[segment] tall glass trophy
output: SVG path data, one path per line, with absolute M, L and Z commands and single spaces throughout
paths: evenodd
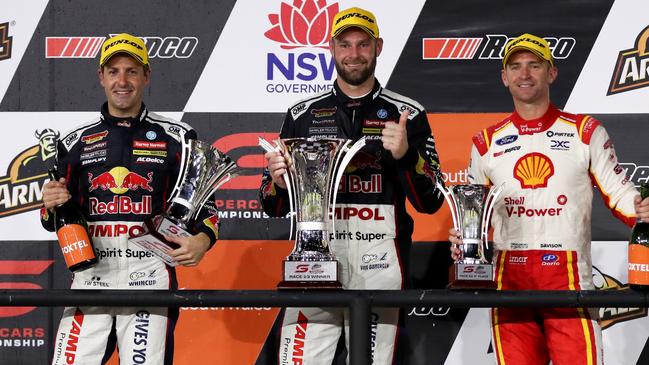
M 290 156 L 291 163 L 283 177 L 288 190 L 291 222 L 290 239 L 296 238 L 293 250 L 283 263 L 283 280 L 278 284 L 278 288 L 342 288 L 338 276 L 338 263 L 330 248 L 330 233 L 335 232 L 335 220 L 334 209 L 339 184 L 345 169 L 353 157 L 365 144 L 365 137 L 353 144 L 351 140 L 328 138 L 294 138 L 277 140 L 274 145 L 260 137 L 258 144 L 267 151 L 275 151 Z
M 450 186 L 448 189 L 438 182 L 437 186 L 443 194 L 450 208 L 454 229 L 460 233 L 462 244 L 458 247 L 461 252 L 460 257 L 451 267 L 449 273 L 449 288 L 496 288 L 493 264 L 488 261 L 485 256 L 485 248 L 488 248 L 488 229 L 495 202 L 502 191 L 502 186 L 495 188 L 485 185 L 474 184 Z
M 192 235 L 188 230 L 190 221 L 197 218 L 199 211 L 216 190 L 239 173 L 239 168 L 232 159 L 209 144 L 198 140 L 191 140 L 185 141 L 183 137 L 180 171 L 174 188 L 169 199 L 169 206 L 164 214 L 158 215 L 145 221 L 142 234 L 129 239 L 129 242 L 149 251 L 156 255 L 169 266 L 177 265 L 169 253 L 180 246 L 175 243 L 165 240 L 164 235 L 172 235 L 186 237 Z

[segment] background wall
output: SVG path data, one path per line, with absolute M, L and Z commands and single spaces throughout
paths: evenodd
M 377 69 L 377 78 L 388 88 L 416 99 L 426 107 L 448 183 L 465 183 L 471 134 L 502 119 L 512 108 L 510 95 L 500 82 L 501 53 L 507 39 L 529 31 L 547 38 L 561 72 L 552 90 L 552 103 L 573 113 L 589 113 L 602 120 L 614 140 L 622 167 L 636 185 L 648 179 L 649 161 L 645 142 L 649 136 L 649 36 L 648 3 L 633 0 L 553 1 L 541 6 L 536 1 L 441 1 L 299 0 L 137 1 L 115 0 L 108 2 L 45 0 L 3 1 L 0 16 L 0 122 L 3 130 L 0 152 L 0 288 L 67 288 L 70 280 L 53 235 L 40 229 L 37 210 L 47 167 L 52 161 L 47 140 L 39 137 L 46 127 L 61 133 L 94 117 L 105 97 L 96 77 L 100 43 L 112 34 L 127 32 L 143 37 L 149 45 L 153 76 L 144 100 L 150 109 L 194 125 L 200 137 L 237 159 L 246 172 L 216 193 L 222 221 L 221 239 L 197 269 L 179 269 L 181 287 L 195 289 L 271 289 L 279 281 L 281 261 L 292 248 L 287 239 L 288 221 L 264 217 L 255 198 L 264 161 L 256 137 L 275 138 L 287 107 L 295 100 L 329 88 L 336 74 L 323 36 L 307 38 L 327 26 L 326 9 L 362 6 L 375 12 L 385 44 Z M 177 332 L 176 364 L 204 363 L 275 364 L 275 308 L 183 308 Z M 405 311 L 399 362 L 417 364 L 494 364 L 485 310 L 450 310 L 446 308 L 411 308 Z M 50 355 L 61 308 L 0 308 L 0 356 L 3 364 L 44 364 Z M 451 224 L 446 206 L 434 216 L 417 216 L 410 276 L 416 288 L 435 288 L 444 286 L 449 258 L 444 233 Z M 606 364 L 645 364 L 649 362 L 649 327 L 645 309 L 602 308 Z M 615 290 L 626 282 L 626 246 L 629 230 L 611 216 L 597 197 L 594 204 L 593 232 L 596 281 L 601 290 Z

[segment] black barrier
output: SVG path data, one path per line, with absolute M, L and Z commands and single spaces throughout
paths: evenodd
M 370 365 L 370 307 L 398 307 L 425 306 L 434 307 L 445 306 L 458 308 L 493 307 L 649 307 L 649 293 L 629 290 L 573 291 L 485 291 L 413 290 L 401 291 L 395 290 L 347 291 L 280 291 L 258 290 L 235 291 L 225 290 L 193 290 L 171 291 L 133 290 L 0 290 L 0 306 L 147 306 L 170 307 L 219 307 L 258 306 L 281 307 L 348 307 L 350 311 L 350 364 L 355 365 Z

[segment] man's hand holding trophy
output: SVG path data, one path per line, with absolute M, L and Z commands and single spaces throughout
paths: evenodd
M 129 239 L 129 243 L 135 244 L 155 254 L 169 266 L 177 266 L 178 264 L 168 253 L 180 246 L 164 238 L 165 235 L 187 237 L 193 235 L 189 230 L 191 221 L 196 218 L 201 209 L 216 190 L 239 173 L 239 168 L 232 159 L 209 144 L 199 140 L 186 140 L 182 136 L 182 145 L 181 168 L 174 188 L 168 200 L 170 204 L 164 214 L 158 215 L 146 220 L 143 229 L 143 233 Z
M 474 184 L 450 186 L 448 189 L 438 182 L 437 186 L 443 194 L 449 206 L 453 223 L 453 228 L 450 239 L 453 245 L 452 250 L 455 261 L 449 272 L 449 288 L 455 289 L 462 288 L 495 288 L 493 265 L 485 258 L 485 250 L 488 246 L 488 234 L 490 218 L 496 201 L 502 190 L 502 186 L 496 187 Z

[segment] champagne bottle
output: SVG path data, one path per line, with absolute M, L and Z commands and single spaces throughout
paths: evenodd
M 649 223 L 638 220 L 633 229 L 628 248 L 628 281 L 630 286 L 635 289 L 649 289 Z M 641 183 L 641 196 L 643 200 L 649 196 L 649 183 Z
M 85 217 L 78 206 L 71 200 L 68 201 L 54 208 L 54 216 L 55 228 L 60 246 L 62 250 L 65 261 L 70 271 L 75 272 L 81 271 L 96 265 L 97 261 L 92 243 L 88 235 L 87 223 Z M 50 168 L 48 173 L 51 180 L 59 181 L 59 177 L 57 172 L 54 168 Z

